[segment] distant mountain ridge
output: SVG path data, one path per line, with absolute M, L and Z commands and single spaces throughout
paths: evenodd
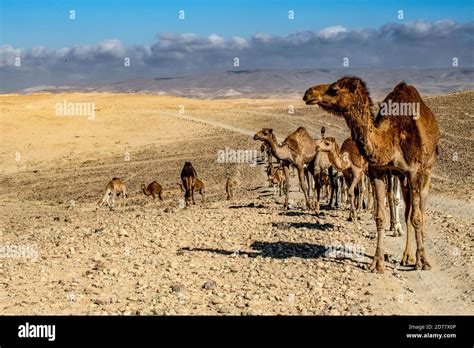
M 423 95 L 436 95 L 474 89 L 474 68 L 445 68 L 417 69 L 413 68 L 393 69 L 347 68 L 339 69 L 306 69 L 284 70 L 238 70 L 182 77 L 161 77 L 136 79 L 111 83 L 107 82 L 76 85 L 56 86 L 38 86 L 11 92 L 23 94 L 42 92 L 58 93 L 67 92 L 102 92 L 125 93 L 147 93 L 204 99 L 241 98 L 260 98 L 301 96 L 308 87 L 316 84 L 332 82 L 345 75 L 357 76 L 363 79 L 374 96 L 385 96 L 401 80 L 414 85 Z

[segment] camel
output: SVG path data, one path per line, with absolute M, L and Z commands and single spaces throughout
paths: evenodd
M 269 185 L 269 187 L 272 187 L 272 178 L 275 172 L 274 166 L 271 162 L 267 167 L 266 172 Z
M 377 245 L 375 254 L 369 269 L 372 271 L 383 272 L 384 248 L 383 242 L 385 221 L 384 202 L 386 189 L 383 177 L 388 171 L 401 178 L 402 191 L 405 202 L 405 219 L 407 226 L 407 236 L 405 249 L 401 263 L 405 265 L 413 262 L 412 250 L 412 229 L 414 229 L 417 244 L 415 269 L 430 270 L 431 266 L 426 255 L 424 243 L 425 208 L 430 186 L 432 169 L 436 161 L 440 134 L 435 116 L 423 101 L 416 88 L 403 82 L 399 83 L 385 99 L 384 103 L 401 106 L 407 103 L 414 103 L 419 106 L 417 115 L 391 116 L 379 111 L 375 118 L 371 109 L 373 104 L 365 83 L 357 77 L 344 77 L 333 83 L 319 85 L 308 89 L 303 98 L 307 105 L 317 104 L 324 110 L 333 114 L 343 116 L 360 153 L 369 164 L 369 174 L 375 188 L 377 205 Z
M 274 188 L 274 194 L 276 195 L 278 189 L 280 197 L 285 184 L 285 179 L 284 168 L 281 166 L 276 169 L 276 170 L 273 174 L 271 180 L 272 185 Z
M 188 207 L 190 200 L 195 205 L 194 194 L 195 184 L 195 180 L 197 176 L 197 172 L 196 171 L 190 162 L 185 162 L 185 163 L 181 172 L 182 188 L 185 193 L 185 203 Z
M 228 177 L 226 183 L 225 188 L 227 196 L 227 200 L 229 200 L 233 199 L 233 190 L 235 185 L 237 185 L 237 182 L 235 178 L 233 177 Z
M 355 203 L 355 188 L 360 182 L 358 197 L 358 209 L 362 208 L 363 188 L 361 181 L 367 168 L 367 163 L 359 153 L 355 144 L 351 138 L 346 139 L 340 149 L 334 137 L 330 137 L 328 138 L 324 138 L 318 141 L 316 147 L 317 151 L 327 152 L 330 161 L 336 170 L 343 173 L 345 180 L 349 187 L 348 192 L 351 208 L 349 217 L 349 221 L 357 221 L 357 211 Z
M 326 153 L 320 151 L 315 153 L 317 153 L 315 160 L 311 161 L 308 165 L 308 172 L 312 174 L 314 183 L 313 188 L 313 196 L 312 205 L 317 211 L 319 208 L 319 203 L 321 196 L 321 190 L 324 186 L 325 181 L 327 180 L 331 188 L 331 193 L 328 208 L 332 208 L 332 203 L 335 197 L 335 207 L 338 207 L 338 195 L 339 183 L 334 169 Z
M 204 201 L 205 203 L 205 187 L 204 182 L 197 177 L 195 177 L 194 182 L 193 190 L 201 195 L 203 203 Z M 185 186 L 184 188 L 183 183 L 178 181 L 178 183 L 177 183 L 183 193 L 187 192 L 186 191 Z
M 105 202 L 111 208 L 115 207 L 115 196 L 122 196 L 123 205 L 125 204 L 125 200 L 127 196 L 127 190 L 125 185 L 122 179 L 114 177 L 108 184 L 106 187 L 106 190 L 103 197 L 98 201 L 97 207 L 102 206 Z M 109 200 L 112 195 L 112 206 L 109 201 Z
M 141 185 L 142 190 L 146 197 L 150 197 L 149 196 L 153 197 L 153 200 L 155 204 L 156 202 L 156 195 L 160 199 L 158 200 L 163 201 L 162 197 L 162 193 L 163 191 L 162 187 L 158 182 L 154 181 L 147 186 L 144 184 Z
M 331 193 L 328 208 L 331 208 L 334 197 L 335 197 L 335 207 L 339 207 L 338 201 L 339 185 L 340 187 L 338 172 L 334 168 L 326 152 L 317 151 L 316 154 L 315 160 L 309 164 L 309 169 L 314 176 L 313 204 L 319 206 L 321 188 L 325 188 L 327 191 L 327 181 L 331 189 Z M 320 129 L 321 135 L 321 139 L 315 139 L 316 143 L 321 140 L 326 138 L 326 131 L 324 126 Z M 318 192 L 316 197 L 314 191 Z
M 285 196 L 284 209 L 288 209 L 289 189 L 289 166 L 292 164 L 296 166 L 298 173 L 300 186 L 304 194 L 307 209 L 311 208 L 305 180 L 304 165 L 314 160 L 316 155 L 315 150 L 315 142 L 304 127 L 299 127 L 297 130 L 286 137 L 282 144 L 278 144 L 276 137 L 273 133 L 273 129 L 269 128 L 264 128 L 254 135 L 254 140 L 259 140 L 264 142 L 270 146 L 271 150 L 271 154 L 279 160 L 282 161 L 285 175 Z

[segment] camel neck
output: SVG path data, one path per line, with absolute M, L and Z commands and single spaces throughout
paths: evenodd
M 269 139 L 269 144 L 271 148 L 272 153 L 276 158 L 280 159 L 284 159 L 288 156 L 287 155 L 284 150 L 283 146 L 279 146 L 275 136 L 273 133 Z
M 385 134 L 380 134 L 381 132 L 375 127 L 373 119 L 374 117 L 371 111 L 368 103 L 364 106 L 358 105 L 351 110 L 344 114 L 345 119 L 348 126 L 351 130 L 351 136 L 362 156 L 370 163 L 374 164 L 379 163 L 378 154 L 373 144 L 377 143 L 377 139 L 383 138 Z

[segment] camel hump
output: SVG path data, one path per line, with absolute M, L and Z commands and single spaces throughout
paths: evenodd
M 299 127 L 295 132 L 296 134 L 307 135 L 309 136 L 309 134 L 305 127 Z
M 307 130 L 303 127 L 299 127 L 299 128 L 288 136 L 287 136 L 283 142 L 283 144 L 286 144 L 292 151 L 300 153 L 301 149 L 301 144 L 302 140 L 307 139 L 312 140 Z
M 394 102 L 418 102 L 423 103 L 421 96 L 416 88 L 412 85 L 408 85 L 405 81 L 401 81 L 386 98 L 386 100 L 390 99 Z
M 181 173 L 181 177 L 191 177 L 189 176 L 195 177 L 197 176 L 197 172 L 196 171 L 192 165 L 191 162 L 185 162 Z

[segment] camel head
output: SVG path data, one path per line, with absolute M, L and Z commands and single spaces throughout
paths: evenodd
M 253 138 L 254 140 L 267 141 L 268 141 L 273 134 L 273 129 L 271 128 L 263 128 L 263 129 L 255 134 Z
M 324 138 L 317 140 L 316 141 L 316 151 L 330 152 L 336 149 L 336 142 L 335 138 L 331 137 L 326 137 L 328 138 Z
M 339 115 L 344 115 L 355 108 L 359 108 L 361 106 L 370 108 L 372 106 L 372 102 L 370 98 L 365 84 L 360 78 L 354 77 L 344 77 L 331 84 L 322 84 L 309 88 L 305 93 L 303 100 L 307 105 L 318 105 L 323 109 L 331 113 Z

